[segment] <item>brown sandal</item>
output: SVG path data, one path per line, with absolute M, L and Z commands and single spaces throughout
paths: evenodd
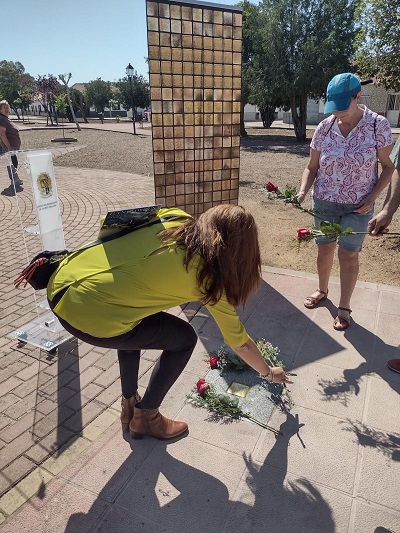
M 311 296 L 307 297 L 304 301 L 304 306 L 307 308 L 312 309 L 316 307 L 320 302 L 328 297 L 328 289 L 326 292 L 318 288 L 316 292 L 318 292 L 322 295 L 319 297 L 315 297 Z
M 348 308 L 338 307 L 338 311 L 340 310 L 345 311 L 349 313 L 349 317 L 348 319 L 342 316 L 339 316 L 339 312 L 338 315 L 335 319 L 333 324 L 333 328 L 338 331 L 342 331 L 346 329 L 350 326 L 350 315 L 352 311 L 352 310 Z M 339 321 L 342 321 L 346 324 L 342 325 Z

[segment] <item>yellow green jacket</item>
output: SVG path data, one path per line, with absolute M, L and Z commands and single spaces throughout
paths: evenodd
M 185 220 L 181 219 L 141 228 L 124 236 L 68 256 L 60 265 L 50 279 L 47 289 L 47 295 L 50 301 L 62 289 L 69 287 L 54 310 L 57 315 L 75 328 L 95 337 L 106 338 L 113 337 L 130 331 L 144 318 L 151 315 L 185 303 L 200 300 L 201 294 L 197 287 L 197 271 L 201 258 L 193 259 L 187 272 L 183 264 L 184 249 L 176 248 L 174 244 L 164 246 L 157 234 L 163 229 L 183 224 Z M 250 338 L 234 309 L 223 296 L 217 304 L 205 306 L 216 321 L 226 344 L 238 348 Z M 177 209 L 161 209 L 160 216 L 175 214 Z M 157 250 L 161 252 L 150 255 Z

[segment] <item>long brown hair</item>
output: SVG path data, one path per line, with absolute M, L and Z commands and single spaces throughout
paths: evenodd
M 216 304 L 224 293 L 229 303 L 236 307 L 240 305 L 244 306 L 249 297 L 256 289 L 260 281 L 261 271 L 261 262 L 257 228 L 254 218 L 243 207 L 229 204 L 222 204 L 208 210 L 195 219 L 190 219 L 181 226 L 164 230 L 158 234 L 163 242 L 175 242 L 177 246 L 182 246 L 186 249 L 184 263 L 187 270 L 191 261 L 197 256 L 201 256 L 202 260 L 197 275 L 198 287 L 204 296 L 201 300 L 203 304 Z

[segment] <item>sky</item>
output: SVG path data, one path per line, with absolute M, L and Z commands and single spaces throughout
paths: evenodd
M 112 82 L 124 77 L 126 68 L 129 62 L 138 73 L 148 79 L 147 58 L 147 34 L 145 8 L 145 0 L 18 0 L 18 11 L 4 11 L 2 18 L 0 60 L 19 61 L 24 65 L 26 71 L 35 78 L 39 75 L 71 73 L 70 85 L 77 83 L 85 83 L 98 78 Z M 234 5 L 238 0 L 206 0 L 212 3 Z M 7 13 L 8 21 L 4 20 Z

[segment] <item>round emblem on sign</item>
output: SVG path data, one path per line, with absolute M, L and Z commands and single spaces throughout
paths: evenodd
M 40 173 L 37 179 L 37 184 L 40 195 L 43 198 L 47 198 L 51 196 L 52 196 L 52 182 L 51 178 L 49 174 L 45 172 L 41 172 L 43 173 Z

